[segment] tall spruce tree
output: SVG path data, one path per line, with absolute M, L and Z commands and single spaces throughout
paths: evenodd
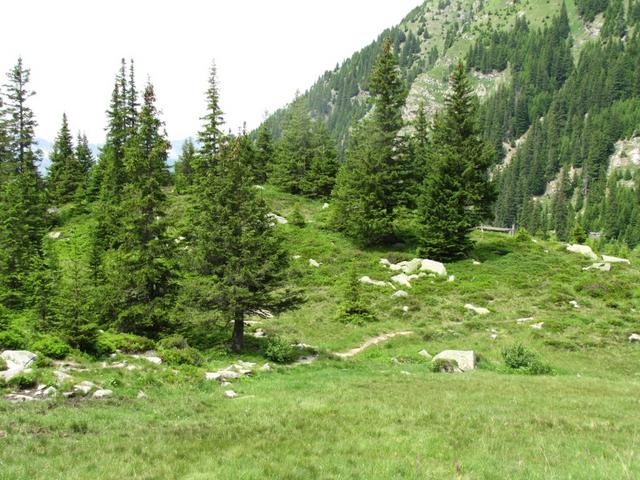
M 425 254 L 441 260 L 460 258 L 468 254 L 473 245 L 469 236 L 472 230 L 487 216 L 495 195 L 488 178 L 488 170 L 494 154 L 491 147 L 481 139 L 476 117 L 475 99 L 468 81 L 463 64 L 459 62 L 451 77 L 451 89 L 445 100 L 445 109 L 436 115 L 432 136 L 431 170 L 423 185 L 419 201 L 419 209 L 421 228 L 419 239 L 420 245 Z
M 197 292 L 193 299 L 201 310 L 214 310 L 220 312 L 227 324 L 233 325 L 231 348 L 237 352 L 244 348 L 244 320 L 247 315 L 257 310 L 265 308 L 276 309 L 283 304 L 278 292 L 284 281 L 288 258 L 283 246 L 283 240 L 268 215 L 269 209 L 254 186 L 253 174 L 243 160 L 245 143 L 240 137 L 223 144 L 218 154 L 214 174 L 209 176 L 208 181 L 201 183 L 196 191 L 194 230 L 195 240 L 192 256 L 195 275 L 190 278 L 191 292 Z
M 196 157 L 196 148 L 191 138 L 187 138 L 183 144 L 181 153 L 175 164 L 175 181 L 176 191 L 181 194 L 187 192 L 192 187 L 194 179 L 193 165 Z
M 200 146 L 197 158 L 194 164 L 194 170 L 203 170 L 200 175 L 213 168 L 216 156 L 225 137 L 222 127 L 224 122 L 223 115 L 219 102 L 220 100 L 217 81 L 217 70 L 215 62 L 211 63 L 206 96 L 207 103 L 205 116 L 200 119 L 204 122 L 202 128 L 198 134 L 198 139 Z
M 49 198 L 52 202 L 59 204 L 65 203 L 75 198 L 78 189 L 83 187 L 85 182 L 86 174 L 83 167 L 76 156 L 66 114 L 63 114 L 62 125 L 54 143 L 50 157 L 51 164 L 49 170 L 47 180 L 47 186 Z
M 273 163 L 274 155 L 274 147 L 270 132 L 266 124 L 264 122 L 258 130 L 256 142 L 256 152 L 255 173 L 256 181 L 260 184 L 264 183 L 267 178 L 267 172 Z
M 404 104 L 406 94 L 391 41 L 388 37 L 383 43 L 369 80 L 373 108 L 371 114 L 356 129 L 347 152 L 347 161 L 338 176 L 334 193 L 334 225 L 358 242 L 366 244 L 379 244 L 395 240 L 394 221 L 394 209 L 407 203 L 408 181 L 411 175 L 411 161 L 398 134 L 403 125 L 401 109 Z
M 166 199 L 161 187 L 167 171 L 167 158 L 170 145 L 164 133 L 164 129 L 155 104 L 156 100 L 153 86 L 149 83 L 144 90 L 143 103 L 137 122 L 136 134 L 127 144 L 124 160 L 126 179 L 120 211 L 121 223 L 116 249 L 108 253 L 105 262 L 105 284 L 103 290 L 109 307 L 115 317 L 115 326 L 118 330 L 154 337 L 169 328 L 168 313 L 173 303 L 176 285 L 173 263 L 173 244 L 167 236 L 164 210 Z
M 21 305 L 29 287 L 28 282 L 29 276 L 41 262 L 45 212 L 42 190 L 42 182 L 38 172 L 39 152 L 35 147 L 35 137 L 34 132 L 36 121 L 32 110 L 28 104 L 28 99 L 35 94 L 29 89 L 30 71 L 24 67 L 20 57 L 8 74 L 8 82 L 4 87 L 3 109 L 2 115 L 6 133 L 6 168 L 5 177 L 0 187 L 0 289 L 1 301 L 6 304 Z

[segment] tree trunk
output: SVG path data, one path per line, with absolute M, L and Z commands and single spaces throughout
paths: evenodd
M 231 343 L 231 350 L 236 353 L 242 352 L 244 341 L 244 320 L 243 315 L 236 315 L 234 322 L 234 326 L 233 331 Z

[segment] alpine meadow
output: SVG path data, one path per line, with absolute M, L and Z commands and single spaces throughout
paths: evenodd
M 233 130 L 227 122 L 222 72 L 211 58 L 199 129 L 182 142 L 176 159 L 161 107 L 162 92 L 132 58 L 113 65 L 112 90 L 103 92 L 104 137 L 96 148 L 68 111 L 55 117 L 61 126 L 46 153 L 40 148 L 38 98 L 33 89 L 39 66 L 17 57 L 0 88 L 0 479 L 640 479 L 640 147 L 640 0 L 426 0 L 369 44 L 329 70 L 255 128 Z

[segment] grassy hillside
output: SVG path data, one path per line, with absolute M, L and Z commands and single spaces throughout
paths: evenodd
M 345 324 L 335 318 L 351 273 L 388 281 L 393 273 L 378 263 L 382 257 L 395 261 L 413 258 L 413 246 L 397 246 L 390 250 L 362 250 L 324 227 L 328 212 L 321 204 L 280 193 L 268 187 L 263 191 L 274 212 L 288 217 L 297 207 L 306 218 L 307 226 L 281 225 L 295 260 L 290 282 L 302 290 L 307 300 L 298 309 L 250 326 L 266 330 L 266 338 L 250 338 L 247 352 L 237 357 L 217 348 L 207 352 L 204 366 L 172 368 L 122 354 L 98 361 L 76 355 L 77 365 L 59 391 L 84 379 L 115 392 L 110 399 L 59 398 L 21 404 L 0 403 L 0 479 L 48 478 L 153 479 L 257 478 L 637 478 L 640 474 L 638 399 L 640 392 L 640 345 L 628 341 L 629 334 L 640 331 L 640 256 L 632 254 L 631 265 L 613 264 L 611 272 L 582 271 L 593 262 L 558 243 L 477 232 L 473 259 L 445 265 L 455 281 L 427 277 L 414 280 L 406 298 L 391 298 L 394 288 L 362 285 L 363 298 L 378 319 L 363 325 Z M 237 380 L 223 389 L 217 381 L 204 381 L 204 374 L 240 360 L 264 363 L 265 342 L 276 335 L 312 346 L 320 354 L 314 363 L 292 366 L 270 364 L 273 369 Z M 474 350 L 480 359 L 477 370 L 461 374 L 431 373 L 430 361 L 418 353 L 424 349 L 433 355 L 444 349 Z M 500 352 L 519 341 L 552 367 L 552 374 L 537 376 L 508 373 Z M 52 242 L 63 258 L 87 230 L 86 218 L 63 219 L 63 238 Z M 348 351 L 376 335 L 399 331 L 413 332 L 372 346 L 352 358 L 338 359 L 331 353 Z M 41 381 L 53 383 L 53 365 L 42 364 L 34 372 Z M 463 308 L 467 302 L 491 311 L 482 317 Z M 224 391 L 231 387 L 240 397 L 225 399 Z M 174 198 L 172 216 L 179 217 L 180 203 Z M 106 368 L 125 360 L 131 368 Z M 319 268 L 309 265 L 309 258 L 321 263 Z M 544 321 L 541 330 L 531 326 Z

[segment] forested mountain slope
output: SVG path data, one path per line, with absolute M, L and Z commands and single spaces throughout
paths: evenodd
M 559 239 L 568 240 L 574 230 L 601 232 L 601 237 L 635 246 L 640 240 L 640 212 L 635 172 L 638 162 L 636 131 L 640 128 L 640 87 L 638 25 L 640 17 L 640 2 L 616 0 L 522 1 L 429 0 L 409 13 L 400 24 L 383 32 L 378 39 L 330 71 L 325 72 L 303 96 L 313 117 L 324 120 L 341 153 L 347 149 L 351 129 L 371 109 L 367 79 L 383 38 L 391 38 L 407 88 L 404 116 L 407 123 L 413 120 L 421 103 L 430 116 L 440 108 L 453 64 L 460 60 L 465 61 L 481 103 L 479 120 L 486 139 L 497 147 L 493 175 L 500 194 L 495 206 L 495 224 L 524 226 L 534 232 L 554 231 Z M 284 107 L 265 122 L 277 139 L 290 107 Z M 611 158 L 617 148 L 616 160 Z

